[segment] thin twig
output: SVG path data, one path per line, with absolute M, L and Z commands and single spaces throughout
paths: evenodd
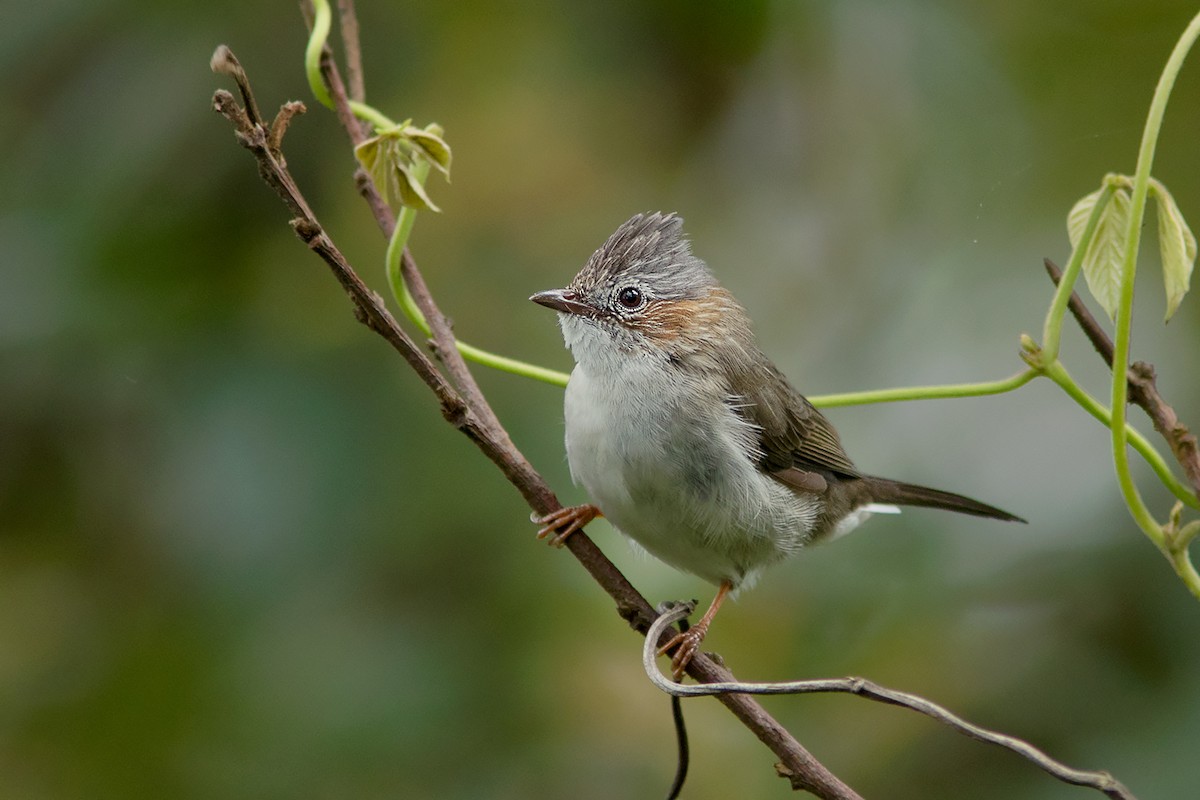
M 244 70 L 239 61 L 229 48 L 223 44 L 216 48 L 210 61 L 210 67 L 215 73 L 227 75 L 234 80 L 242 96 L 244 109 L 250 124 L 262 126 L 264 121 L 250 87 L 249 82 Z
M 1195 493 L 1200 496 L 1200 451 L 1196 437 L 1179 419 L 1173 408 L 1162 397 L 1157 388 L 1154 366 L 1146 362 L 1137 361 L 1128 368 L 1129 399 L 1147 413 L 1155 428 L 1168 444 L 1188 479 Z M 1088 309 L 1077 293 L 1073 292 L 1068 304 L 1073 316 L 1088 339 L 1110 369 L 1114 368 L 1114 346 L 1111 339 Z M 1059 285 L 1063 273 L 1054 262 L 1047 258 L 1043 263 L 1054 284 Z
M 339 28 L 345 52 L 348 92 L 350 99 L 360 102 L 365 101 L 365 86 L 357 17 L 353 0 L 338 0 Z
M 270 134 L 260 126 L 250 123 L 248 116 L 228 91 L 220 90 L 214 93 L 213 108 L 234 124 L 239 142 L 253 153 L 258 161 L 260 172 L 294 216 L 291 224 L 298 237 L 326 262 L 355 305 L 356 318 L 387 340 L 434 393 L 442 407 L 444 417 L 477 434 L 481 428 L 454 387 L 447 382 L 431 360 L 397 323 L 378 295 L 361 280 L 326 234 L 282 163 L 275 158 L 268 143 Z
M 1106 363 L 1111 369 L 1113 364 L 1113 343 L 1077 293 L 1073 291 L 1069 300 L 1068 307 L 1088 340 Z M 1044 257 L 1044 266 L 1051 279 L 1056 287 L 1061 283 L 1063 272 L 1053 260 Z
M 715 682 L 705 685 L 684 685 L 672 681 L 657 668 L 657 650 L 653 643 L 659 633 L 665 634 L 674 623 L 690 614 L 693 609 L 691 603 L 681 603 L 663 613 L 652 625 L 643 648 L 643 665 L 651 681 L 663 691 L 673 696 L 686 697 L 718 695 L 730 692 L 767 695 L 821 693 L 847 693 L 884 703 L 904 707 L 925 715 L 971 738 L 1006 748 L 1025 758 L 1059 780 L 1071 784 L 1095 789 L 1116 800 L 1136 800 L 1133 794 L 1107 772 L 1078 770 L 1064 765 L 1022 739 L 983 728 L 966 721 L 944 708 L 922 697 L 884 687 L 863 678 L 853 677 L 772 683 Z
M 357 189 L 370 208 L 379 228 L 383 232 L 385 239 L 390 239 L 396 222 L 395 216 L 378 191 L 373 181 L 367 172 L 360 166 L 355 170 L 354 181 Z

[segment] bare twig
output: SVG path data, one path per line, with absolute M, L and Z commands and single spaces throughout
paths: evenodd
M 227 46 L 221 45 L 216 48 L 210 61 L 210 68 L 215 72 L 229 76 L 234 80 L 242 96 L 244 109 L 250 123 L 256 125 L 263 125 L 263 118 L 260 112 L 256 101 L 251 91 L 248 79 L 239 61 Z
M 274 156 L 269 145 L 270 133 L 252 122 L 228 91 L 219 90 L 214 94 L 213 108 L 234 124 L 239 142 L 253 153 L 258 161 L 260 172 L 295 217 L 291 223 L 298 237 L 303 241 L 327 263 L 355 305 L 356 317 L 391 344 L 435 394 L 447 419 L 477 435 L 481 428 L 456 390 L 445 380 L 432 361 L 396 322 L 379 297 L 356 274 L 323 230 L 286 169 Z
M 360 194 L 368 204 L 377 223 L 385 238 L 390 239 L 396 220 L 391 210 L 378 191 L 374 183 L 366 171 L 360 165 L 354 173 L 354 182 Z
M 353 0 L 338 0 L 339 24 L 345 55 L 349 97 L 353 100 L 360 102 L 365 100 L 365 87 L 359 33 L 359 27 Z
M 1200 451 L 1197 444 L 1197 438 L 1178 418 L 1174 410 L 1158 392 L 1154 367 L 1147 362 L 1137 361 L 1128 368 L 1129 399 L 1146 412 L 1156 429 L 1168 444 L 1188 479 L 1194 492 L 1200 496 Z M 1111 339 L 1088 309 L 1077 293 L 1072 292 L 1069 307 L 1080 328 L 1109 367 L 1113 369 L 1114 349 Z M 1043 264 L 1056 286 L 1061 282 L 1062 272 L 1054 262 L 1047 258 Z
M 663 613 L 650 628 L 643 650 L 643 665 L 651 681 L 663 691 L 678 697 L 708 696 L 731 692 L 753 694 L 770 694 L 847 693 L 919 712 L 973 739 L 1007 748 L 1030 761 L 1060 781 L 1095 789 L 1116 800 L 1136 800 L 1131 792 L 1107 772 L 1082 771 L 1064 765 L 1022 739 L 992 731 L 969 723 L 946 709 L 922 697 L 884 687 L 863 678 L 853 677 L 772 683 L 740 683 L 735 681 L 702 685 L 685 685 L 671 681 L 657 667 L 655 642 L 660 634 L 665 634 L 671 625 L 690 614 L 693 609 L 691 604 L 678 604 Z
M 296 217 L 292 224 L 299 237 L 326 261 L 354 303 L 356 318 L 389 341 L 438 397 L 444 417 L 467 435 L 496 464 L 538 514 L 547 514 L 562 507 L 549 487 L 507 437 L 474 382 L 458 354 L 450 327 L 421 282 L 415 281 L 409 286 L 433 330 L 438 350 L 459 388 L 455 389 L 395 321 L 378 296 L 361 281 L 320 226 L 281 160 L 271 149 L 272 136 L 261 123 L 255 124 L 227 91 L 217 91 L 213 101 L 214 108 L 234 125 L 238 141 L 255 155 L 261 175 Z M 822 765 L 755 701 L 743 695 L 724 695 L 719 699 L 774 752 L 793 776 L 793 785 L 832 800 L 861 800 L 857 794 Z M 571 537 L 566 547 L 616 602 L 618 613 L 644 635 L 656 615 L 649 604 L 588 537 L 580 533 Z M 706 657 L 695 658 L 688 672 L 699 680 L 730 680 L 733 676 Z M 349 109 L 344 87 L 336 78 L 330 81 L 330 89 L 340 112 Z M 352 114 L 338 113 L 353 141 L 359 128 Z M 420 277 L 410 256 L 406 254 L 409 275 Z M 337 74 L 331 59 L 322 63 L 331 75 Z M 359 186 L 366 196 L 374 187 Z

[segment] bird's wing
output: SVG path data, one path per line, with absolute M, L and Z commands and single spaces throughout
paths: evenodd
M 825 490 L 825 477 L 860 477 L 859 473 L 843 449 L 837 432 L 829 422 L 809 401 L 793 388 L 784 376 L 764 358 L 754 369 L 758 374 L 731 375 L 731 387 L 740 400 L 736 406 L 739 413 L 758 429 L 762 468 L 782 481 L 798 488 L 819 493 Z

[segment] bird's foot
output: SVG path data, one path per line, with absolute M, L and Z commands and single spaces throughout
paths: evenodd
M 534 516 L 530 517 L 533 522 L 542 526 L 537 533 L 537 539 L 547 539 L 551 546 L 562 547 L 570 536 L 591 522 L 602 514 L 599 508 L 591 504 L 585 504 L 577 506 L 565 507 L 542 517 Z
M 678 682 L 695 655 L 723 601 L 733 589 L 732 581 L 727 579 L 722 581 L 716 594 L 708 609 L 696 624 L 683 630 L 657 651 L 660 656 L 675 648 L 675 653 L 672 659 L 672 671 L 674 680 Z
M 688 665 L 694 657 L 706 635 L 708 626 L 701 623 L 677 634 L 665 645 L 656 652 L 661 656 L 675 648 L 675 652 L 672 658 L 672 676 L 675 681 L 680 681 Z

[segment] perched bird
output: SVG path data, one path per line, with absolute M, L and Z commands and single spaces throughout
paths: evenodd
M 572 475 L 594 503 L 564 509 L 536 520 L 557 544 L 599 515 L 660 560 L 718 585 L 713 602 L 698 623 L 675 637 L 661 652 L 675 648 L 673 671 L 678 680 L 693 656 L 726 595 L 752 584 L 764 569 L 812 543 L 848 533 L 874 511 L 899 511 L 891 504 L 933 507 L 1012 522 L 1023 519 L 965 496 L 862 474 L 845 454 L 835 429 L 757 347 L 746 312 L 691 251 L 678 215 L 657 213 L 635 216 L 620 226 L 589 259 L 567 288 L 536 293 L 529 299 L 557 311 L 564 339 L 576 362 L 565 393 L 566 450 Z

